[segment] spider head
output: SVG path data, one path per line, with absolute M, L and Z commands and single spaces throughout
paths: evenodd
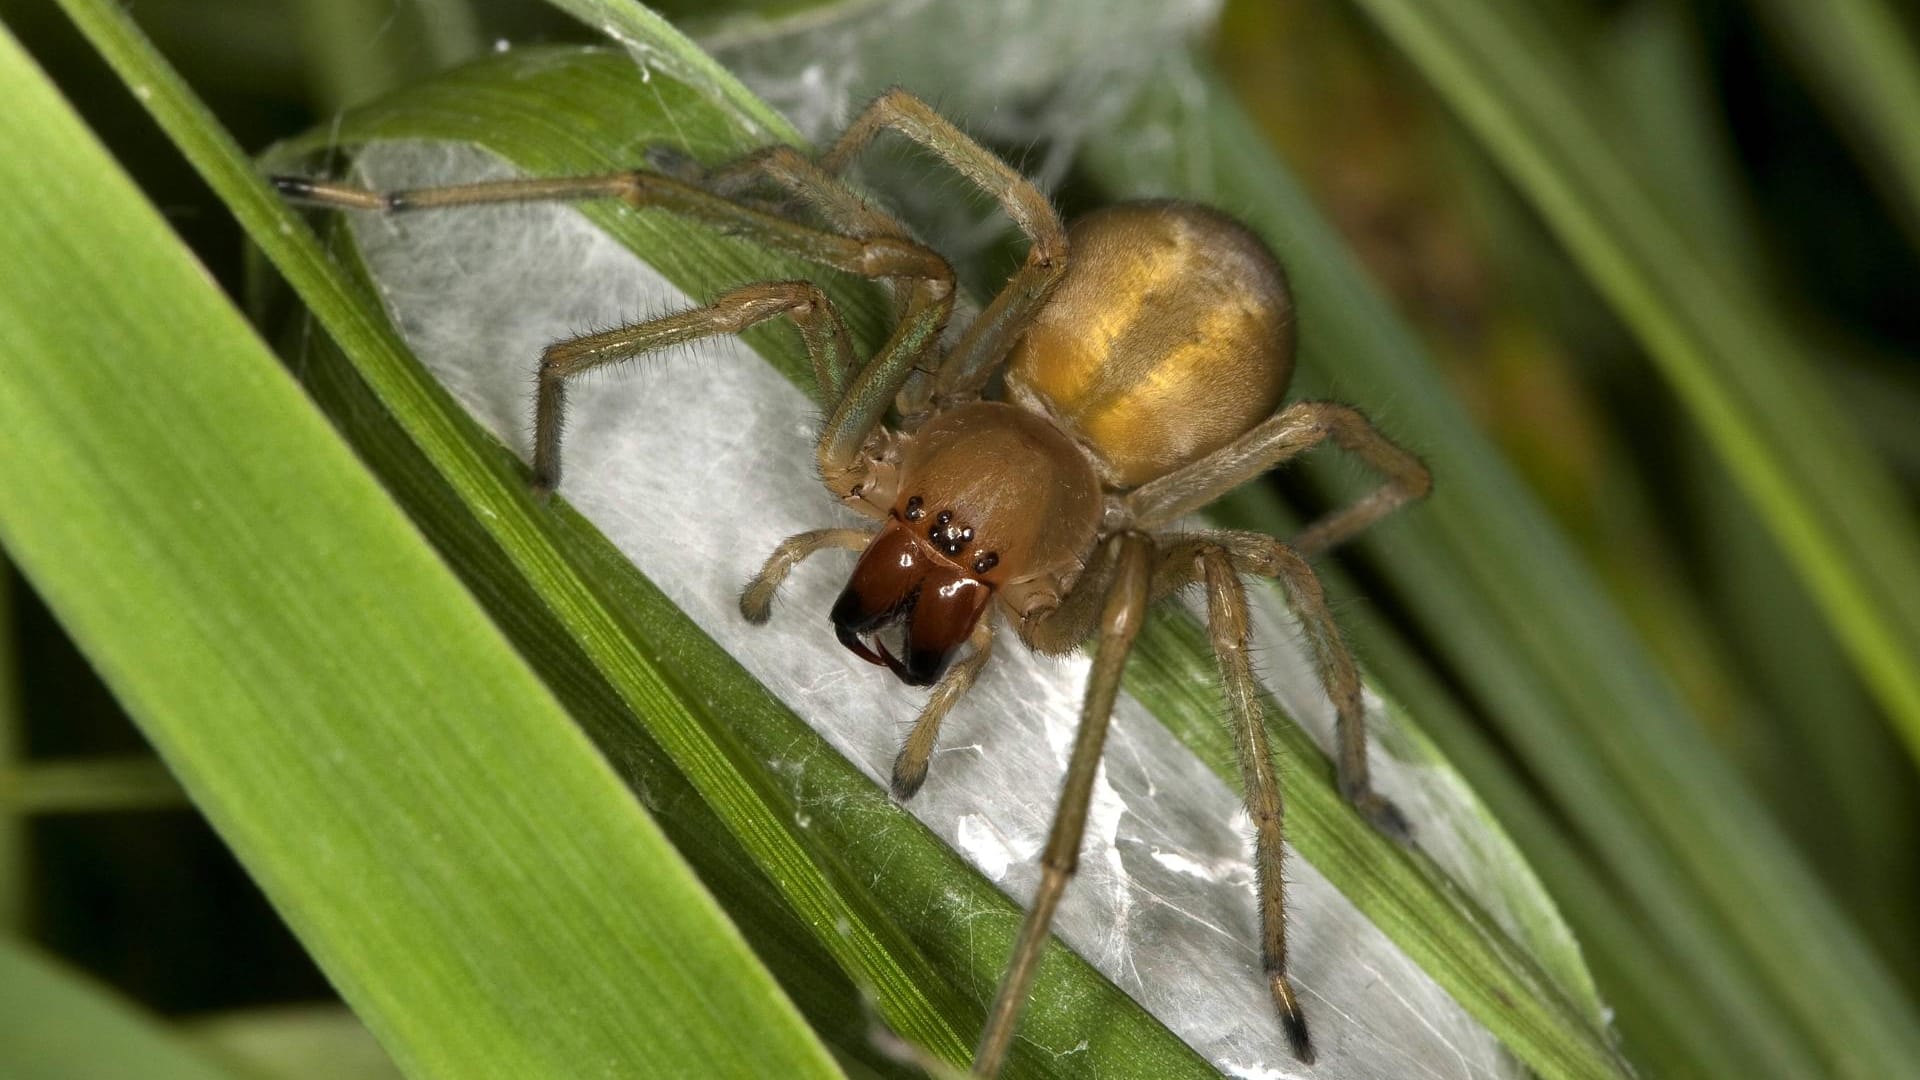
M 907 523 L 895 517 L 869 544 L 830 614 L 839 639 L 850 651 L 872 663 L 886 666 L 908 685 L 931 685 L 941 677 L 992 599 L 993 586 L 947 555 Z
M 1048 420 L 1004 403 L 978 402 L 946 409 L 901 441 L 899 477 L 886 525 L 867 547 L 831 614 L 841 643 L 863 659 L 886 666 L 911 686 L 938 682 L 1002 585 L 1017 587 L 1078 568 L 1095 538 L 1100 509 L 1098 482 L 1084 456 Z

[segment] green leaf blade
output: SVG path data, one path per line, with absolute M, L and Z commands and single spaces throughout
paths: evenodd
M 1920 532 L 1881 464 L 1869 454 L 1750 275 L 1703 260 L 1681 224 L 1615 153 L 1590 99 L 1569 81 L 1581 65 L 1532 37 L 1524 47 L 1513 27 L 1527 24 L 1526 13 L 1479 3 L 1434 7 L 1365 0 L 1363 5 L 1422 69 L 1532 198 L 1642 340 L 1793 558 L 1866 680 L 1916 753 L 1920 755 Z M 1798 862 L 1755 849 L 1743 823 L 1709 812 L 1696 827 L 1670 831 L 1670 839 L 1698 864 L 1722 863 L 1727 872 L 1700 878 L 1712 903 L 1830 1064 L 1883 1072 L 1920 1057 L 1920 1032 L 1911 1002 Z M 1805 899 L 1792 920 L 1772 920 L 1751 898 L 1788 888 Z M 1680 791 L 1685 778 L 1641 771 L 1635 779 Z M 1859 1005 L 1836 1015 L 1830 1003 L 1843 996 Z
M 234 1076 L 168 1033 L 159 1021 L 31 947 L 9 939 L 0 941 L 0 1069 L 16 1080 L 61 1080 L 78 1075 L 150 1077 L 154 1080 L 236 1080 Z
M 9 461 L 0 536 L 196 799 L 341 989 L 414 1074 L 568 1073 L 585 1060 L 748 1074 L 771 1063 L 800 1075 L 835 1075 L 832 1063 L 627 792 L 199 268 L 8 38 L 0 39 L 0 87 L 12 104 L 0 122 L 8 146 L 0 177 L 38 193 L 0 212 L 0 232 L 11 251 L 32 253 L 41 274 L 0 294 L 0 348 L 19 361 L 0 368 L 0 445 Z M 59 169 L 63 185 L 32 184 L 29 169 Z

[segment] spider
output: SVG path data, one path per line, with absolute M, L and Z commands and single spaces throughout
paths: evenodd
M 1062 655 L 1096 638 L 1094 661 L 1036 892 L 985 1023 L 972 1068 L 993 1077 L 1007 1054 L 1056 907 L 1076 867 L 1103 743 L 1129 650 L 1154 599 L 1201 584 L 1254 832 L 1264 973 L 1294 1055 L 1313 1061 L 1307 1021 L 1288 976 L 1282 868 L 1282 802 L 1251 665 L 1244 574 L 1279 579 L 1311 645 L 1316 669 L 1337 710 L 1337 780 L 1343 796 L 1381 830 L 1404 841 L 1408 822 L 1370 785 L 1359 678 L 1309 560 L 1431 489 L 1429 471 L 1349 405 L 1316 400 L 1281 406 L 1292 372 L 1295 333 L 1292 297 L 1280 262 L 1246 226 L 1214 208 L 1172 200 L 1122 202 L 1064 225 L 1046 195 L 913 94 L 894 88 L 870 104 L 821 156 L 778 145 L 709 171 L 667 151 L 649 155 L 654 168 L 596 176 L 504 180 L 388 192 L 304 177 L 274 177 L 286 197 L 325 207 L 395 212 L 491 203 L 609 198 L 687 216 L 784 253 L 889 284 L 897 319 L 888 339 L 863 362 L 826 293 L 808 281 L 761 282 L 726 291 L 706 306 L 550 345 L 537 363 L 532 486 L 543 498 L 558 487 L 567 384 L 579 374 L 783 317 L 797 326 L 827 408 L 815 448 L 822 483 L 873 526 L 806 531 L 782 541 L 739 597 L 744 618 L 764 624 L 784 578 L 810 554 L 836 548 L 863 552 L 829 616 L 839 641 L 854 654 L 931 693 L 892 767 L 891 793 L 905 802 L 922 786 L 943 720 L 989 663 L 998 621 L 1034 651 Z M 951 265 L 841 178 L 877 136 L 890 130 L 920 145 L 996 200 L 1029 241 L 1025 262 L 955 339 L 944 336 L 957 300 Z M 1168 529 L 1241 484 L 1330 439 L 1385 477 L 1373 493 L 1312 523 L 1289 542 L 1253 532 Z

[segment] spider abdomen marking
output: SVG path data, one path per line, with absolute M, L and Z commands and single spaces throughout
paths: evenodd
M 1283 397 L 1292 372 L 1294 343 L 1292 300 L 1280 265 L 1262 241 L 1238 221 L 1210 208 L 1175 200 L 1122 203 L 1081 217 L 1069 229 L 1072 256 L 1066 273 L 1009 356 L 1006 381 L 1012 399 L 1050 415 L 1088 450 L 1108 487 L 1134 488 L 1214 452 L 1273 414 Z

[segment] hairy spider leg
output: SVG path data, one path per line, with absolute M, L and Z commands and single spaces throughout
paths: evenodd
M 887 236 L 909 241 L 915 239 L 904 223 L 841 178 L 828 173 L 800 150 L 784 144 L 759 149 L 701 175 L 695 165 L 687 171 L 706 189 L 728 199 L 751 200 L 757 184 L 769 184 L 787 198 L 778 205 L 778 212 L 795 215 L 810 207 L 833 230 L 857 237 Z M 894 318 L 900 318 L 911 291 L 907 282 L 893 281 Z M 924 369 L 914 374 L 924 378 Z
M 874 203 L 840 177 L 829 172 L 796 147 L 777 145 L 757 150 L 705 173 L 698 181 L 710 191 L 727 198 L 740 198 L 750 193 L 757 182 L 768 182 L 814 209 L 835 229 L 861 236 L 883 235 L 911 240 L 911 233 L 899 218 Z
M 897 801 L 904 802 L 917 793 L 927 776 L 930 757 L 936 747 L 941 724 L 954 706 L 970 689 L 990 658 L 992 641 L 991 618 L 984 614 L 976 623 L 969 639 L 972 648 L 968 655 L 955 662 L 935 686 L 895 759 L 890 780 L 890 792 Z
M 1288 561 L 1281 542 L 1259 534 L 1221 531 L 1191 535 L 1161 550 L 1151 588 L 1156 599 L 1200 582 L 1206 587 L 1208 633 L 1221 674 L 1248 812 L 1254 827 L 1256 885 L 1259 896 L 1263 967 L 1273 999 L 1293 1051 L 1302 1062 L 1311 1063 L 1315 1057 L 1304 1013 L 1288 975 L 1283 867 L 1284 806 L 1251 663 L 1249 618 L 1242 572 L 1273 576 L 1281 563 L 1312 578 L 1312 571 L 1295 555 Z M 1336 667 L 1330 670 L 1320 640 L 1331 619 L 1314 579 L 1311 588 L 1296 588 L 1288 577 L 1289 603 L 1314 640 L 1323 684 L 1334 701 L 1358 700 L 1358 682 L 1345 687 Z M 1330 646 L 1344 657 L 1344 647 L 1336 637 Z M 1366 776 L 1363 758 L 1358 775 Z
M 1309 401 L 1290 405 L 1223 448 L 1168 475 L 1141 485 L 1126 496 L 1124 506 L 1136 527 L 1152 528 L 1168 524 L 1217 500 L 1240 485 L 1327 440 L 1352 453 L 1386 478 L 1378 489 L 1349 506 L 1321 517 L 1296 536 L 1290 547 L 1308 559 L 1347 540 L 1402 505 L 1425 497 L 1432 488 L 1431 474 L 1421 460 L 1388 439 L 1357 409 L 1337 402 Z
M 1378 829 L 1403 844 L 1411 839 L 1411 826 L 1395 805 L 1372 789 L 1367 754 L 1364 706 L 1357 667 L 1327 604 L 1321 581 L 1304 558 L 1284 541 L 1259 533 L 1221 530 L 1203 533 L 1183 543 L 1190 545 L 1189 555 L 1200 555 L 1211 549 L 1223 550 L 1237 572 L 1278 580 L 1307 640 L 1317 674 L 1336 709 L 1337 781 L 1343 797 Z M 1156 581 L 1156 590 L 1186 584 L 1170 573 L 1168 582 Z
M 722 294 L 707 306 L 556 343 L 544 350 L 538 363 L 534 434 L 533 488 L 542 497 L 556 489 L 561 479 L 560 447 L 565 417 L 566 381 L 604 366 L 636 360 L 670 347 L 717 335 L 736 334 L 756 324 L 785 315 L 798 326 L 817 377 L 825 381 L 847 366 L 852 352 L 844 326 L 825 295 L 809 282 L 770 282 L 743 286 Z
M 843 175 L 862 151 L 883 131 L 893 130 L 935 154 L 1001 204 L 1009 216 L 1031 239 L 1035 247 L 1050 255 L 1065 251 L 1065 231 L 1052 204 L 1032 182 L 983 147 L 915 95 L 897 87 L 888 90 L 864 109 L 819 160 L 822 168 L 833 175 Z
M 1199 556 L 1207 592 L 1209 637 L 1221 672 L 1243 784 L 1243 796 L 1254 828 L 1256 887 L 1259 893 L 1263 970 L 1294 1055 L 1305 1064 L 1315 1060 L 1307 1025 L 1287 972 L 1286 927 L 1283 867 L 1283 802 L 1249 655 L 1249 623 L 1245 589 L 1227 553 L 1218 547 L 1206 547 Z
M 1031 903 L 986 1022 L 972 1065 L 977 1076 L 996 1076 L 1006 1056 L 1062 893 L 1077 869 L 1093 786 L 1127 657 L 1144 622 L 1150 596 L 1152 542 L 1143 533 L 1118 533 L 1106 542 L 1113 571 L 1105 583 L 1097 646 L 1077 731 L 1053 823 L 1042 857 L 1042 878 Z
M 950 667 L 932 690 L 894 762 L 890 783 L 891 794 L 899 801 L 909 800 L 924 783 L 942 722 L 954 706 L 967 693 L 990 658 L 992 640 L 991 619 L 983 616 L 970 632 L 970 652 Z M 875 535 L 875 529 L 833 528 L 808 531 L 789 537 L 778 546 L 743 591 L 739 604 L 743 617 L 755 624 L 764 624 L 770 616 L 772 599 L 794 566 L 813 554 L 831 548 L 863 550 Z
M 841 176 L 880 133 L 891 129 L 929 151 L 996 200 L 1029 240 L 1027 259 L 968 327 L 947 355 L 933 381 L 909 384 L 900 404 L 900 413 L 909 420 L 934 408 L 978 396 L 1063 274 L 1069 252 L 1066 231 L 1051 201 L 1035 185 L 916 96 L 894 87 L 875 100 L 852 122 L 820 160 L 822 170 Z
M 914 284 L 892 336 L 857 373 L 849 374 L 847 365 L 814 355 L 815 373 L 831 407 L 816 448 L 824 479 L 838 497 L 849 497 L 858 457 L 922 355 L 936 346 L 954 304 L 953 271 L 942 256 L 915 241 L 892 236 L 848 237 L 726 199 L 680 179 L 644 170 L 594 176 L 500 180 L 382 193 L 344 183 L 275 176 L 273 183 L 287 197 L 325 206 L 393 212 L 485 204 L 618 198 L 637 208 L 656 208 L 710 224 L 769 248 L 828 267 L 876 279 L 904 279 Z M 736 324 L 742 309 L 770 296 L 755 289 L 809 289 L 807 301 L 763 315 L 825 311 L 834 328 L 840 321 L 819 289 L 802 283 L 774 283 L 735 290 L 725 295 L 734 305 L 723 310 L 720 304 L 580 339 L 591 344 L 571 351 L 563 341 L 542 359 L 536 421 L 536 489 L 551 491 L 559 479 L 558 451 L 564 404 L 562 380 L 581 371 L 630 358 L 672 342 L 744 329 L 750 322 Z M 657 340 L 652 323 L 684 319 L 674 327 L 684 337 Z M 844 328 L 822 330 L 844 340 Z
M 767 558 L 761 570 L 745 587 L 739 599 L 739 608 L 744 618 L 756 625 L 765 624 L 770 619 L 772 602 L 778 590 L 792 569 L 811 555 L 826 549 L 863 550 L 878 531 L 870 528 L 825 528 L 795 534 L 782 541 Z
M 769 147 L 706 173 L 700 180 L 709 190 L 727 197 L 743 197 L 765 181 L 814 208 L 833 227 L 858 235 L 910 236 L 900 219 L 876 207 L 842 178 L 845 171 L 880 132 L 891 129 L 923 146 L 996 198 L 1030 239 L 1029 258 L 969 325 L 932 379 L 909 380 L 898 405 L 907 429 L 927 411 L 977 395 L 1064 271 L 1067 246 L 1065 231 L 1049 200 L 1026 179 L 914 96 L 896 89 L 874 101 L 818 163 L 788 145 Z

